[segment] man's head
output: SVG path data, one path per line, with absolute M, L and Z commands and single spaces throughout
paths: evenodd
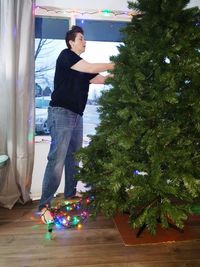
M 65 40 L 66 44 L 69 49 L 74 50 L 80 49 L 81 51 L 76 51 L 79 52 L 81 53 L 85 51 L 85 47 L 86 42 L 85 41 L 84 36 L 84 32 L 82 28 L 78 26 L 72 26 L 71 30 L 70 30 L 66 33 Z M 79 45 L 79 48 L 78 47 Z

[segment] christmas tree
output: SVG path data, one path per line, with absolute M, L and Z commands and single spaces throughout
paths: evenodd
M 83 163 L 77 178 L 90 186 L 90 194 L 96 197 L 92 203 L 94 216 L 100 211 L 108 217 L 120 212 L 130 213 L 130 225 L 134 228 L 146 227 L 152 234 L 156 234 L 156 229 L 158 222 L 164 228 L 168 228 L 171 223 L 180 229 L 184 227 L 184 222 L 192 211 L 192 207 L 200 194 L 200 103 L 199 99 L 200 91 L 200 11 L 198 7 L 187 8 L 188 0 L 139 0 L 135 2 L 129 2 L 129 9 L 138 12 L 122 31 L 124 36 L 123 44 L 118 47 L 119 55 L 111 58 L 116 64 L 114 75 L 110 80 L 112 88 L 103 93 L 99 101 L 100 123 L 96 130 L 96 134 L 92 136 L 90 144 L 79 152 L 78 157 Z

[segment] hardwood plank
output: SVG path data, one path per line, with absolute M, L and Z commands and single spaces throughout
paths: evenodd
M 94 267 L 165 267 L 200 267 L 200 241 L 192 241 L 167 243 L 132 246 L 124 246 L 120 235 L 114 224 L 112 219 L 108 219 L 101 215 L 98 216 L 96 220 L 88 220 L 80 230 L 76 229 L 54 229 L 52 234 L 54 237 L 51 241 L 46 226 L 40 223 L 36 210 L 37 203 L 33 202 L 23 206 L 18 204 L 11 210 L 0 208 L 0 267 L 63 267 L 68 266 L 75 267 L 83 267 L 87 266 Z

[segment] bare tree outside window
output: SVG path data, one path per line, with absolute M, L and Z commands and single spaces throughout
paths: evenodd
M 36 39 L 35 60 L 35 82 L 37 86 L 36 87 L 36 95 L 37 97 L 38 90 L 38 86 L 42 89 L 38 91 L 41 91 L 41 95 L 45 95 L 43 93 L 47 87 L 50 89 L 49 94 L 50 95 L 53 89 L 52 86 L 52 77 L 46 74 L 49 72 L 54 70 L 55 66 L 55 62 L 49 60 L 54 50 L 54 46 L 55 46 L 54 40 L 48 39 Z M 43 89 L 41 86 L 41 84 L 46 85 Z

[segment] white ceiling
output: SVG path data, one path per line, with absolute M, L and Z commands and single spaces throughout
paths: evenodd
M 128 5 L 127 0 L 99 0 L 101 1 L 95 0 L 36 0 L 36 5 L 43 6 L 54 7 L 66 9 L 70 9 L 89 10 L 93 10 L 91 9 L 100 10 L 108 9 L 115 10 L 120 10 L 127 11 L 128 9 Z
M 76 18 L 90 19 L 111 20 L 119 20 L 130 21 L 132 16 L 134 12 L 128 8 L 128 0 L 69 0 L 36 0 L 36 15 L 45 16 L 68 17 L 71 25 L 74 25 Z M 190 0 L 189 7 L 194 6 L 200 6 L 200 0 Z M 112 12 L 106 14 L 103 10 L 109 10 Z M 133 3 L 137 0 L 132 0 Z
M 128 1 L 126 0 L 77 0 L 36 0 L 36 5 L 40 6 L 44 6 L 53 7 L 64 9 L 72 9 L 87 10 L 91 10 L 93 9 L 98 10 L 102 10 L 106 9 L 115 10 L 128 11 Z M 191 0 L 189 6 L 188 4 L 189 7 L 194 6 L 199 6 L 200 8 L 200 0 Z M 134 3 L 135 0 L 133 0 Z

